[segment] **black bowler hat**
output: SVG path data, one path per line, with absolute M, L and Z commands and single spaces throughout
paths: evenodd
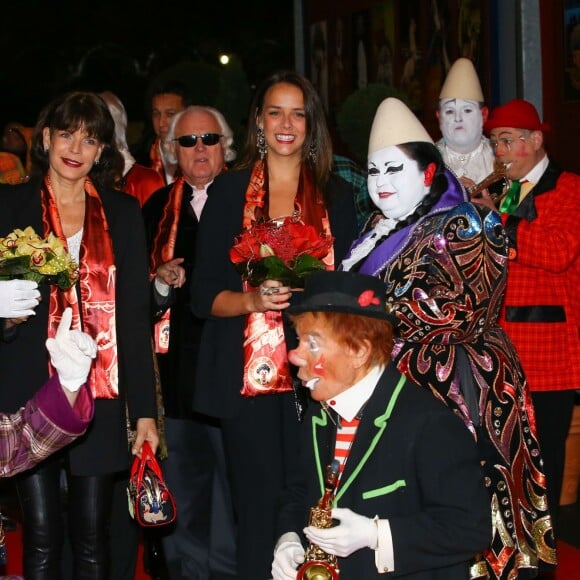
M 287 312 L 292 315 L 308 312 L 339 312 L 386 320 L 396 326 L 399 320 L 395 315 L 390 313 L 390 308 L 386 303 L 386 286 L 380 279 L 370 276 L 352 272 L 322 270 L 314 272 L 305 278 L 305 288 L 298 305 L 289 307 Z

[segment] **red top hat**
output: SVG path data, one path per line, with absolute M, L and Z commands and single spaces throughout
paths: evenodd
M 521 99 L 514 99 L 501 106 L 496 107 L 492 112 L 484 126 L 484 131 L 488 132 L 495 128 L 502 127 L 506 127 L 536 131 L 547 131 L 551 128 L 548 124 L 542 123 L 535 107 L 528 101 Z

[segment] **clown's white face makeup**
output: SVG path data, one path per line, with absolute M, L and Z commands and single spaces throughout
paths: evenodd
M 469 100 L 457 99 L 442 99 L 439 104 L 439 123 L 441 132 L 448 146 L 453 150 L 459 153 L 468 153 L 474 150 L 478 146 L 481 141 L 483 122 L 482 110 L 478 102 Z
M 411 159 L 400 149 L 396 146 L 390 146 L 370 154 L 368 158 L 368 190 L 372 201 L 386 217 L 397 220 L 403 219 L 412 213 L 429 191 L 429 187 L 425 185 L 425 173 L 420 170 L 417 162 Z
M 298 347 L 288 353 L 288 358 L 291 363 L 298 367 L 298 377 L 307 388 L 311 389 L 311 397 L 318 401 L 326 401 L 351 387 L 359 378 L 361 371 L 354 362 L 353 354 L 349 349 L 335 340 L 327 323 L 317 320 L 309 313 L 297 319 L 296 328 L 299 339 Z

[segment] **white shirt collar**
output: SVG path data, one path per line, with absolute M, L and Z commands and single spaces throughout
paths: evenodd
M 199 220 L 201 216 L 202 211 L 208 196 L 207 193 L 207 189 L 211 184 L 213 180 L 206 184 L 203 188 L 198 188 L 191 184 L 192 183 L 187 182 L 192 189 L 192 194 L 191 198 L 190 203 L 197 218 Z
M 549 164 L 549 160 L 547 155 L 544 155 L 541 161 L 537 163 L 534 167 L 523 179 L 524 179 L 535 185 L 540 179 L 546 170 Z
M 207 190 L 209 186 L 213 183 L 213 180 L 209 181 L 204 187 L 200 188 L 198 188 L 186 180 L 186 181 L 191 188 L 194 196 L 201 193 L 207 193 Z
M 325 402 L 332 409 L 341 417 L 347 421 L 352 421 L 356 416 L 363 405 L 370 397 L 373 393 L 380 377 L 384 370 L 384 366 L 375 366 L 359 381 L 345 391 Z

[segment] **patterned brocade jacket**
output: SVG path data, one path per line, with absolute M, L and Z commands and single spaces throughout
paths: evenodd
M 389 238 L 366 257 L 374 266 L 370 269 L 363 264 L 359 271 L 381 277 L 388 286 L 388 299 L 400 321 L 393 357 L 399 370 L 420 385 L 426 386 L 460 416 L 476 438 L 492 506 L 493 541 L 483 558 L 472 565 L 472 577 L 506 578 L 518 568 L 536 568 L 539 559 L 554 563 L 555 545 L 545 492 L 545 478 L 537 439 L 532 405 L 522 368 L 514 346 L 497 322 L 506 283 L 507 239 L 498 214 L 469 203 L 460 203 L 450 207 L 435 207 L 427 216 L 395 234 L 399 240 L 387 249 Z M 458 186 L 454 178 L 447 173 L 451 188 Z

